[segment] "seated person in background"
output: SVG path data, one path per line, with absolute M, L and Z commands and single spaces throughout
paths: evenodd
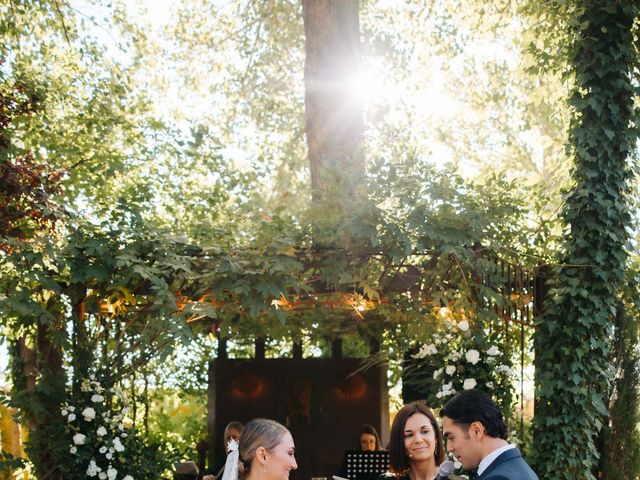
M 233 439 L 234 441 L 238 442 L 241 434 L 243 430 L 244 426 L 241 422 L 235 421 L 230 421 L 225 428 L 223 436 L 223 441 L 224 447 L 226 452 L 228 452 L 228 444 L 229 440 Z
M 353 463 L 353 454 L 359 452 L 375 452 L 384 451 L 378 434 L 375 428 L 369 424 L 363 424 L 360 428 L 358 438 L 358 446 L 357 450 L 348 450 L 344 455 L 339 473 L 343 478 L 349 478 L 348 467 L 348 460 L 350 454 Z M 360 473 L 356 474 L 357 480 L 375 480 L 381 471 L 386 471 L 386 457 L 383 463 L 381 458 L 376 463 L 380 462 L 383 467 L 375 473 L 376 467 L 371 465 L 371 473 Z
M 183 462 L 175 464 L 175 472 L 173 478 L 175 480 L 197 480 L 199 473 L 197 465 L 193 462 Z
M 379 436 L 376 430 L 372 425 L 368 424 L 363 424 L 360 429 L 359 440 L 359 446 L 361 451 L 376 451 L 383 450 Z
M 445 451 L 443 443 L 443 437 L 434 414 L 423 402 L 412 402 L 402 407 L 396 415 L 392 424 L 389 447 L 389 472 L 379 479 L 389 480 L 391 476 L 396 480 L 434 480 L 438 473 L 438 467 L 445 459 Z
M 444 434 L 447 439 L 447 448 L 458 460 L 467 471 L 477 467 L 478 479 L 489 480 L 538 480 L 537 476 L 525 461 L 516 446 L 507 442 L 507 430 L 501 410 L 488 393 L 473 389 L 463 391 L 450 399 L 440 412 Z
M 226 455 L 228 454 L 228 444 L 231 439 L 238 442 L 244 427 L 242 423 L 237 421 L 231 421 L 226 426 L 223 435 L 223 446 L 225 453 L 225 457 L 218 460 L 210 471 L 213 472 L 213 475 L 208 475 L 203 478 L 206 480 L 208 476 L 212 479 L 221 479 L 223 474 L 226 460 Z

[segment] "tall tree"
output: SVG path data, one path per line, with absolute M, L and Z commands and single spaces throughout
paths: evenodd
M 331 192 L 338 196 L 352 197 L 364 181 L 365 165 L 362 147 L 364 125 L 362 105 L 354 91 L 361 63 L 359 13 L 359 0 L 303 0 L 303 7 L 306 42 L 305 79 L 305 107 L 306 129 L 313 198 L 317 200 L 324 198 Z
M 541 478 L 578 479 L 593 479 L 599 456 L 596 439 L 607 416 L 606 397 L 612 377 L 609 345 L 619 289 L 623 279 L 630 221 L 629 194 L 631 176 L 630 156 L 636 144 L 638 116 L 634 109 L 634 86 L 632 76 L 638 61 L 632 31 L 639 9 L 636 1 L 602 2 L 598 0 L 583 0 L 577 3 L 574 39 L 569 60 L 575 83 L 571 103 L 574 113 L 570 129 L 570 144 L 574 161 L 571 187 L 563 209 L 563 218 L 567 227 L 565 251 L 543 318 L 538 319 L 535 337 L 537 397 L 536 414 L 534 418 L 534 445 L 537 470 Z

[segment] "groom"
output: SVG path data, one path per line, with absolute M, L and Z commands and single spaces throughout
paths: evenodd
M 454 455 L 466 470 L 477 468 L 478 480 L 538 480 L 537 476 L 524 460 L 519 450 L 513 445 L 507 443 L 506 439 L 507 435 L 506 428 L 501 411 L 488 394 L 478 390 L 468 390 L 455 395 L 441 410 L 443 434 L 447 441 L 447 450 Z

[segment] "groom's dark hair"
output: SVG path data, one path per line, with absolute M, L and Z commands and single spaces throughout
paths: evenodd
M 445 416 L 453 420 L 455 423 L 465 425 L 469 427 L 472 422 L 480 422 L 484 427 L 487 434 L 491 437 L 505 439 L 507 438 L 507 430 L 502 413 L 499 407 L 488 394 L 479 390 L 472 389 L 461 392 L 449 400 L 439 413 L 441 417 Z

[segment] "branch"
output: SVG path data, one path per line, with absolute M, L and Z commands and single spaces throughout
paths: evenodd
M 57 0 L 53 0 L 53 4 L 60 18 L 60 22 L 61 22 L 64 35 L 65 38 L 68 45 L 71 46 L 71 44 L 67 28 L 64 20 L 64 16 L 60 8 L 59 4 Z

